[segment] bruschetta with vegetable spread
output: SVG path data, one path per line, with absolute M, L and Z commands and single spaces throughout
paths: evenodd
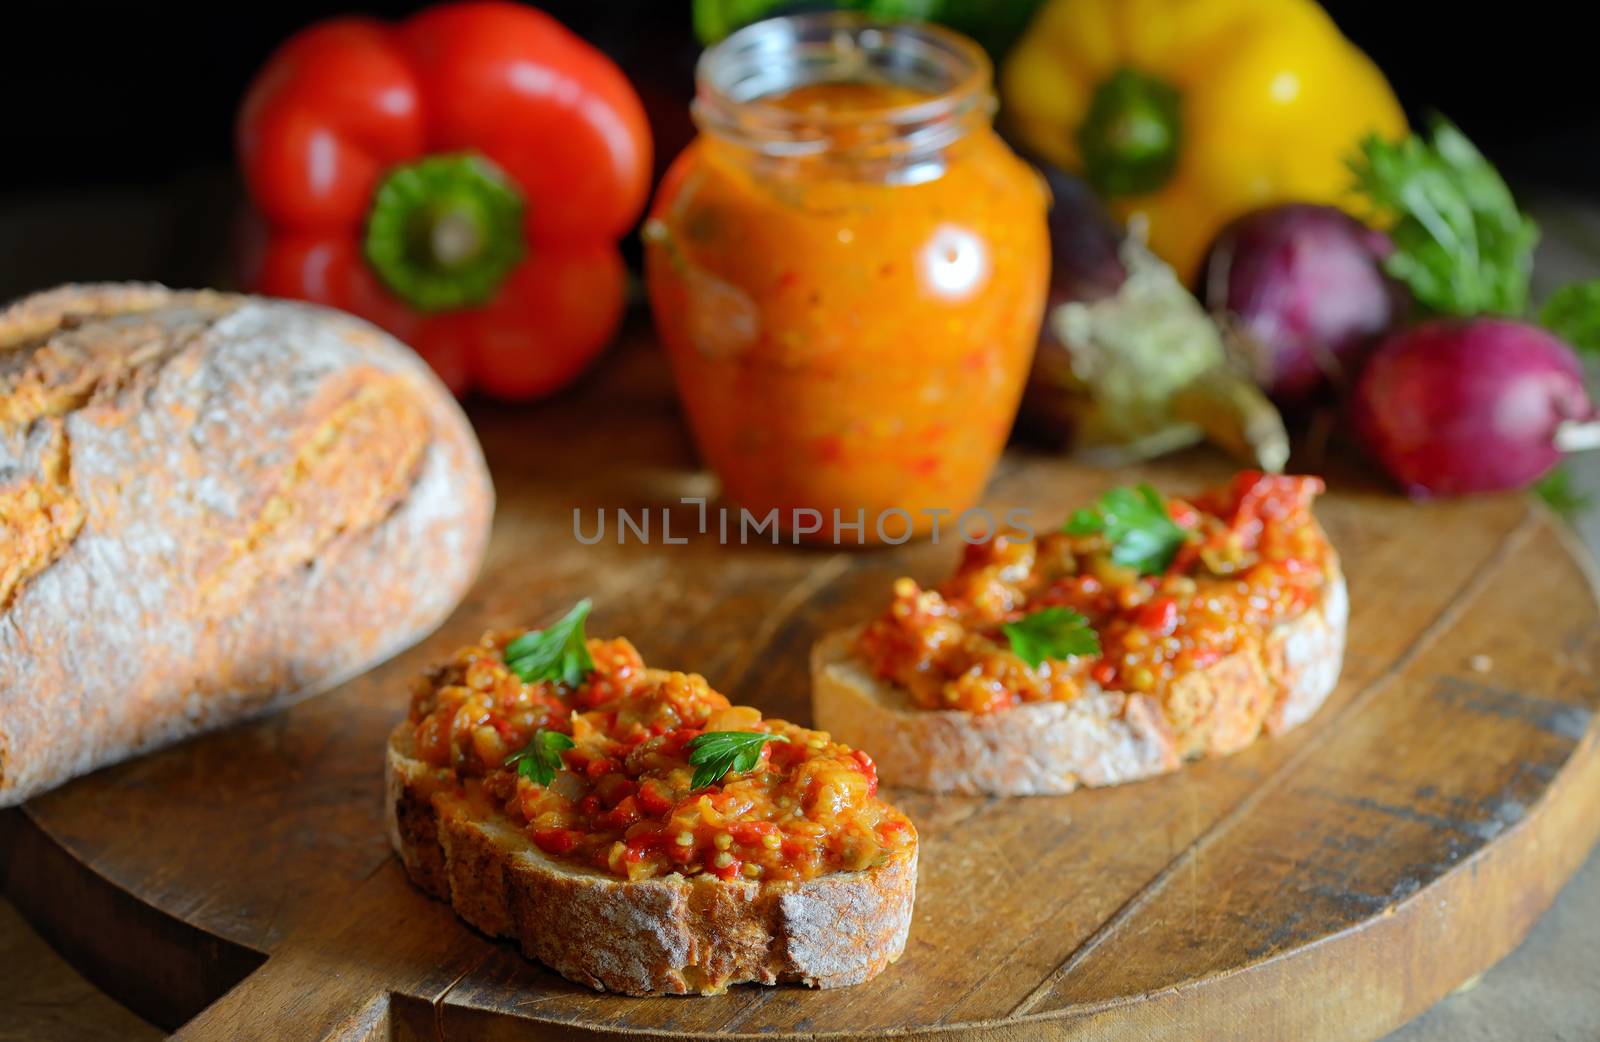
M 1003 795 L 1052 794 L 1131 781 L 1175 770 L 1186 758 L 1236 752 L 1264 734 L 1285 732 L 1313 715 L 1338 681 L 1349 604 L 1337 554 L 1312 514 L 1312 502 L 1324 487 L 1320 479 L 1245 472 L 1226 485 L 1188 500 L 1164 497 L 1148 486 L 1114 489 L 1049 533 L 1005 532 L 968 549 L 956 573 L 937 589 L 925 590 L 908 577 L 897 580 L 889 608 L 865 626 L 828 635 L 812 651 L 813 705 L 816 724 L 841 740 L 871 746 L 885 783 L 938 792 Z
M 409 716 L 392 733 L 387 754 L 390 839 L 414 882 L 485 933 L 515 939 L 525 953 L 580 984 L 623 993 L 718 993 L 734 983 L 794 981 L 823 988 L 864 982 L 901 955 L 910 925 L 916 880 L 917 834 L 909 819 L 878 797 L 875 763 L 867 755 L 813 731 L 732 704 L 697 675 L 648 668 L 627 639 L 586 639 L 584 601 L 557 623 L 539 631 L 491 633 L 426 673 L 414 690 Z

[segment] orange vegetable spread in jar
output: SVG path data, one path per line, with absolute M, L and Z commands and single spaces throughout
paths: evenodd
M 1164 697 L 1173 681 L 1235 652 L 1259 647 L 1272 627 L 1300 616 L 1319 602 L 1335 565 L 1334 552 L 1311 512 L 1312 501 L 1324 488 L 1320 479 L 1247 473 L 1190 501 L 1163 499 L 1147 487 L 1114 490 L 1095 507 L 1075 513 L 1064 529 L 1039 536 L 1010 531 L 968 548 L 956 573 L 936 590 L 923 590 L 908 577 L 897 580 L 889 610 L 862 630 L 857 651 L 879 676 L 900 685 L 921 708 L 990 712 L 1025 702 L 1072 699 L 1092 687 Z
M 662 184 L 646 229 L 649 296 L 697 445 L 733 500 L 759 518 L 776 508 L 780 527 L 827 542 L 897 542 L 930 529 L 936 510 L 958 514 L 976 502 L 1011 428 L 1041 320 L 1049 271 L 1045 186 L 992 131 L 988 63 L 976 44 L 931 25 L 875 26 L 853 15 L 834 13 L 774 19 L 734 35 L 702 59 L 696 115 L 703 133 L 677 160 Z
M 732 705 L 700 676 L 646 668 L 634 647 L 624 639 L 579 639 L 593 666 L 574 686 L 562 679 L 526 681 L 508 663 L 507 647 L 516 648 L 516 632 L 493 633 L 426 673 L 415 688 L 409 718 L 414 728 L 414 756 L 452 774 L 458 796 L 497 805 L 547 855 L 632 880 L 673 873 L 751 880 L 806 880 L 826 873 L 867 869 L 915 843 L 915 831 L 907 817 L 878 798 L 875 765 L 866 754 L 829 740 L 829 735 L 763 716 L 753 708 Z M 695 749 L 707 743 L 713 755 L 703 764 Z

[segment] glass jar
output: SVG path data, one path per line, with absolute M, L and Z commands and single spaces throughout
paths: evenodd
M 645 232 L 649 297 L 697 446 L 732 500 L 760 519 L 776 508 L 780 527 L 816 542 L 898 542 L 952 521 L 977 501 L 1010 431 L 1038 333 L 1049 277 L 1046 188 L 994 133 L 990 64 L 980 48 L 960 35 L 929 24 L 875 24 L 858 15 L 836 12 L 771 19 L 737 32 L 701 57 L 694 113 L 701 134 L 677 159 L 661 185 Z

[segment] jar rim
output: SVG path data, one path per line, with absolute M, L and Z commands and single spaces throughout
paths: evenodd
M 839 136 L 866 125 L 882 128 L 883 137 L 874 150 L 919 153 L 944 148 L 971 130 L 977 116 L 986 126 L 994 111 L 991 62 L 978 43 L 959 33 L 928 22 L 886 22 L 856 12 L 839 10 L 795 14 L 763 20 L 742 28 L 701 54 L 696 70 L 697 90 L 692 112 L 700 129 L 767 155 L 796 157 L 840 152 Z M 925 97 L 879 106 L 803 112 L 763 101 L 792 89 L 828 83 L 870 83 L 913 88 Z

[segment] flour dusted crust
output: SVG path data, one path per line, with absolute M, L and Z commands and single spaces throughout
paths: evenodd
M 321 307 L 211 292 L 176 292 L 149 285 L 88 285 L 39 293 L 0 311 L 0 805 L 13 804 L 89 770 L 323 691 L 415 642 L 450 612 L 474 577 L 487 541 L 493 494 L 478 445 L 457 404 L 414 353 L 362 321 Z
M 403 721 L 391 735 L 387 757 L 387 811 L 390 840 L 415 884 L 450 904 L 461 918 L 489 935 L 514 939 L 524 953 L 581 985 L 623 993 L 719 993 L 732 984 L 797 982 L 816 987 L 852 986 L 876 975 L 902 954 L 911 919 L 916 877 L 915 843 L 884 863 L 862 872 L 832 874 L 801 882 L 760 883 L 674 875 L 631 881 L 549 858 L 495 808 L 457 796 L 451 771 L 431 767 L 411 755 L 412 725 Z
M 1236 752 L 1261 735 L 1285 732 L 1312 716 L 1336 684 L 1342 661 L 1348 611 L 1346 585 L 1334 561 L 1319 605 L 1268 633 L 1261 655 L 1236 653 L 1176 681 L 1164 707 L 1152 697 L 1093 689 L 1073 701 L 1027 703 L 989 713 L 919 709 L 902 689 L 877 679 L 852 651 L 858 630 L 835 631 L 816 643 L 811 662 L 814 725 L 839 741 L 871 751 L 884 783 L 932 792 L 1017 796 L 1067 793 L 1079 788 L 1119 784 L 1173 771 L 1187 758 Z

